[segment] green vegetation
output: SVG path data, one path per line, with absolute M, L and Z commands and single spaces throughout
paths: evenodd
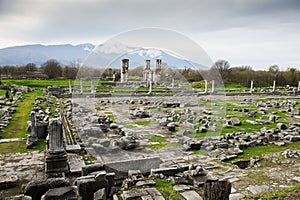
M 170 147 L 176 147 L 181 148 L 182 146 L 181 144 L 174 142 L 170 143 L 164 143 L 156 144 L 146 145 L 143 147 L 148 148 L 155 150 L 153 149 L 160 149 Z
M 180 194 L 180 193 L 172 189 L 175 184 L 173 181 L 165 179 L 155 179 L 156 184 L 155 186 L 158 191 L 167 199 L 172 200 L 184 200 L 184 199 Z
M 156 122 L 154 121 L 138 121 L 133 123 L 137 124 L 135 125 L 148 126 L 146 125 L 156 124 Z
M 280 191 L 266 191 L 259 194 L 251 195 L 246 196 L 245 199 L 265 200 L 270 200 L 280 198 L 293 199 L 297 199 L 295 198 L 300 196 L 299 195 L 299 193 L 297 196 L 293 198 L 290 197 L 297 191 L 298 191 L 298 194 L 300 190 L 300 183 L 299 183 L 295 185 L 284 189 Z
M 2 84 L 13 85 L 13 84 L 18 85 L 26 86 L 34 88 L 46 88 L 49 86 L 68 86 L 69 84 L 69 80 L 65 79 L 49 80 L 33 80 L 19 79 L 21 80 L 15 79 L 8 79 L 6 80 L 2 80 Z
M 166 142 L 167 140 L 165 137 L 157 135 L 150 135 L 149 141 L 152 142 Z
M 273 144 L 269 144 L 262 146 L 256 146 L 247 148 L 243 150 L 244 152 L 236 158 L 234 160 L 244 159 L 245 160 L 249 159 L 254 156 L 259 156 L 263 155 L 267 153 L 274 153 L 283 151 L 287 149 L 296 150 L 300 150 L 300 141 L 282 146 L 278 146 Z
M 30 92 L 26 93 L 23 94 L 23 101 L 21 102 L 17 102 L 16 113 L 13 114 L 8 126 L 4 128 L 3 129 L 1 134 L 2 138 L 24 138 L 26 133 L 26 128 L 27 122 L 29 118 L 28 117 L 32 109 L 33 103 L 36 97 L 41 96 L 43 95 L 41 90 L 35 90 L 34 92 Z
M 11 153 L 25 153 L 38 150 L 39 151 L 44 151 L 46 148 L 46 142 L 43 140 L 39 140 L 38 144 L 31 149 L 26 149 L 26 141 L 11 142 L 7 143 L 0 143 L 0 154 Z

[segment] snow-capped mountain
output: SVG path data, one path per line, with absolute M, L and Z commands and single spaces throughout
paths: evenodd
M 115 42 L 107 45 L 107 43 L 96 46 L 92 44 L 88 43 L 77 45 L 66 44 L 58 45 L 42 45 L 38 44 L 34 45 L 17 46 L 0 49 L 0 65 L 24 65 L 30 63 L 34 63 L 38 66 L 50 59 L 55 59 L 60 63 L 64 65 L 68 65 L 72 62 L 77 61 L 81 62 L 87 66 L 99 66 L 116 68 L 120 67 L 121 60 L 126 58 L 129 59 L 129 68 L 144 65 L 147 59 L 151 60 L 151 69 L 155 64 L 155 59 L 161 59 L 164 64 L 171 67 L 182 68 L 196 68 L 204 69 L 208 67 L 187 60 L 179 55 L 160 49 L 137 47 L 129 47 L 124 44 Z
M 129 66 L 132 67 L 141 66 L 145 65 L 145 60 L 151 60 L 151 68 L 154 67 L 156 59 L 161 59 L 164 64 L 170 67 L 183 68 L 205 69 L 207 68 L 200 63 L 196 63 L 188 60 L 181 56 L 169 51 L 160 49 L 153 48 L 135 47 L 129 47 L 124 44 L 120 43 L 113 43 L 107 44 L 97 46 L 91 53 L 85 61 L 85 64 L 89 66 L 93 66 L 116 67 L 120 67 L 121 59 L 129 59 Z
M 78 60 L 82 61 L 88 56 L 90 52 L 95 46 L 89 43 L 84 44 L 74 45 L 69 44 L 55 45 L 44 45 L 38 44 L 21 46 L 17 46 L 0 49 L 0 65 L 24 65 L 30 63 L 34 63 L 39 66 L 45 62 L 50 59 L 56 59 L 60 64 L 68 65 L 72 62 Z

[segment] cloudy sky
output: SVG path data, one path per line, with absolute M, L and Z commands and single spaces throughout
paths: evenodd
M 225 59 L 229 61 L 232 66 L 249 65 L 256 69 L 266 69 L 273 64 L 278 64 L 282 70 L 292 67 L 297 67 L 300 71 L 300 0 L 294 0 L 163 0 L 153 0 L 149 1 L 133 0 L 53 0 L 49 1 L 39 0 L 0 0 L 0 48 L 17 45 L 34 44 L 59 44 L 66 43 L 77 44 L 89 42 L 97 45 L 120 33 L 144 27 L 156 27 L 176 31 L 188 37 L 196 42 L 205 50 L 212 60 Z

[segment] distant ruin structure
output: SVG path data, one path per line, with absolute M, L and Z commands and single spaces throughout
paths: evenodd
M 122 83 L 127 82 L 128 82 L 128 77 L 129 63 L 129 59 L 122 59 L 121 66 L 121 81 Z

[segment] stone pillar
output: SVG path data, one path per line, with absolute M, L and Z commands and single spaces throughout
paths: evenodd
M 148 60 L 145 60 L 145 70 L 150 70 L 150 62 L 152 61 Z
M 214 80 L 213 79 L 211 83 L 212 83 L 211 93 L 214 93 Z
M 300 92 L 300 81 L 298 81 L 298 87 L 297 91 Z
M 251 80 L 250 89 L 250 93 L 253 93 L 253 80 Z
M 274 79 L 273 83 L 273 87 L 272 92 L 275 92 L 276 86 L 276 81 Z
M 112 76 L 112 81 L 115 82 L 116 77 L 115 72 L 114 72 Z
M 80 93 L 83 94 L 83 84 L 81 79 L 80 82 Z
M 72 82 L 73 81 L 69 80 L 69 92 L 71 95 L 72 91 Z
M 172 79 L 172 83 L 171 87 L 174 88 L 174 79 Z
M 128 82 L 128 77 L 129 63 L 129 59 L 122 59 L 121 70 L 121 82 Z
M 204 195 L 203 200 L 229 200 L 229 196 L 231 192 L 231 183 L 225 180 L 212 180 L 208 179 L 204 185 Z
M 37 127 L 36 116 L 36 112 L 32 111 L 30 114 L 31 127 L 32 137 L 32 138 L 36 138 L 36 139 L 38 138 L 37 134 L 37 130 L 35 129 L 37 129 L 36 125 Z
M 94 83 L 92 79 L 91 81 L 91 92 L 93 95 L 94 91 Z
M 156 64 L 154 78 L 155 83 L 162 81 L 160 80 L 161 78 L 161 73 L 162 69 L 161 66 L 162 60 L 160 59 L 156 59 Z
M 152 84 L 153 84 L 151 80 L 150 81 L 149 86 L 149 90 L 148 94 L 152 94 Z
M 52 118 L 49 120 L 48 135 L 48 148 L 46 152 L 46 173 L 66 172 L 67 168 L 67 156 L 66 152 L 64 148 L 63 139 L 63 134 L 62 123 L 60 118 Z
M 208 84 L 207 86 L 208 83 L 207 80 L 203 80 L 205 81 L 205 88 L 204 92 L 207 93 Z

